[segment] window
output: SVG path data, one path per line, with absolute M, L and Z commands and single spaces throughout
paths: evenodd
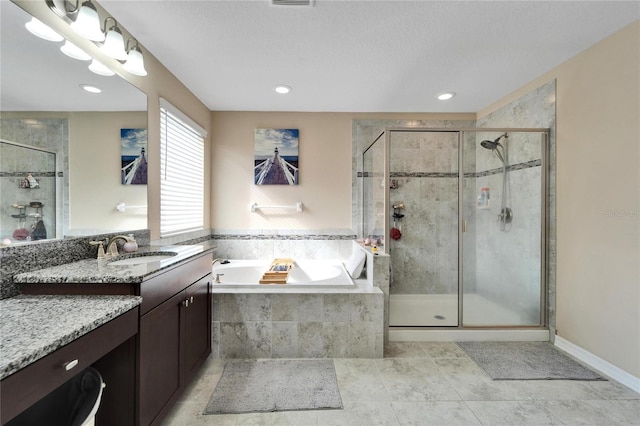
M 195 230 L 204 229 L 204 142 L 207 132 L 188 117 L 165 100 L 160 98 L 161 131 L 160 138 L 161 183 L 160 188 L 160 236 L 163 237 Z

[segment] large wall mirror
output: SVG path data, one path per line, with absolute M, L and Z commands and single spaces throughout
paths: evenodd
M 13 2 L 0 1 L 0 50 L 2 61 L 0 80 L 0 202 L 0 239 L 10 238 L 13 243 L 25 243 L 39 239 L 147 228 L 147 187 L 145 183 L 123 184 L 123 168 L 131 159 L 131 149 L 140 150 L 147 125 L 147 100 L 145 94 L 118 76 L 103 76 L 95 74 L 88 69 L 90 62 L 70 58 L 61 52 L 64 41 L 54 42 L 41 39 L 28 32 L 24 26 L 32 17 Z M 100 94 L 85 92 L 80 85 L 90 85 L 102 89 Z

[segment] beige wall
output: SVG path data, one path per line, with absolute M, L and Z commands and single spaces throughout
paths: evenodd
M 640 377 L 640 89 L 640 22 L 636 22 L 595 45 L 497 103 L 480 112 L 482 116 L 553 78 L 557 80 L 557 334 L 635 376 Z
M 144 55 L 145 67 L 148 73 L 144 78 L 128 74 L 122 67 L 121 63 L 104 55 L 95 44 L 75 34 L 65 22 L 47 8 L 45 1 L 13 0 L 22 8 L 95 57 L 142 91 L 147 95 L 148 109 L 148 146 L 149 176 L 147 188 L 147 194 L 149 210 L 148 215 L 148 225 L 151 232 L 151 239 L 159 239 L 159 234 L 160 192 L 159 188 L 160 180 L 159 147 L 160 133 L 159 110 L 159 98 L 163 97 L 208 131 L 210 127 L 210 110 L 198 99 L 152 55 L 142 46 Z M 211 181 L 209 168 L 205 168 L 205 211 L 203 212 L 205 227 L 210 227 L 210 206 Z M 208 136 L 205 140 L 205 158 L 209 158 L 211 154 L 211 143 Z M 109 14 L 98 4 L 94 2 L 101 16 L 105 18 Z M 125 39 L 129 37 L 126 29 L 121 26 Z
M 507 97 L 479 112 L 480 117 L 556 77 L 557 82 L 557 326 L 559 335 L 636 376 L 640 376 L 640 227 L 638 213 L 640 206 L 639 103 L 640 95 L 640 24 L 636 22 L 549 72 Z M 149 157 L 149 225 L 153 240 L 159 236 L 159 167 L 158 160 L 159 138 L 158 97 L 163 96 L 206 129 L 213 129 L 215 145 L 211 167 L 206 169 L 205 192 L 214 196 L 204 202 L 214 208 L 204 212 L 206 227 L 213 221 L 217 229 L 242 228 L 350 228 L 350 160 L 351 120 L 355 118 L 394 118 L 392 114 L 369 116 L 361 114 L 211 112 L 153 57 L 145 50 L 145 64 L 150 76 L 136 77 L 126 74 L 117 62 L 104 57 L 94 45 L 79 38 L 41 2 L 18 0 L 21 6 L 123 75 L 148 95 Z M 252 183 L 253 131 L 254 127 L 298 127 L 301 133 L 300 148 L 301 164 L 300 187 L 256 188 Z M 274 219 L 249 214 L 249 201 L 281 203 L 303 202 L 307 210 L 304 214 Z M 211 153 L 209 137 L 206 142 L 206 159 Z M 405 114 L 396 116 L 407 118 L 429 116 Z
M 463 120 L 473 118 L 474 114 L 366 114 L 344 113 L 256 112 L 212 112 L 212 138 L 213 142 L 212 175 L 214 192 L 212 196 L 212 221 L 214 229 L 222 231 L 243 230 L 307 229 L 311 230 L 351 229 L 352 119 L 440 119 Z M 254 146 L 254 128 L 296 128 L 300 130 L 299 154 L 300 162 L 299 185 L 253 185 Z M 294 213 L 288 210 L 271 210 L 260 213 L 251 213 L 248 206 L 252 203 L 275 205 L 293 205 L 300 200 L 304 206 L 304 213 Z
M 121 201 L 130 206 L 147 206 L 147 185 L 122 185 L 119 172 L 121 165 L 120 128 L 147 128 L 147 112 L 77 112 L 69 114 L 69 223 L 70 233 L 75 235 L 78 231 L 144 229 L 147 225 L 147 208 L 131 208 L 122 213 L 118 212 L 115 207 Z

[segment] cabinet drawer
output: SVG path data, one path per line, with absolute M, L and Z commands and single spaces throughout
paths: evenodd
M 137 333 L 138 325 L 138 308 L 134 308 L 92 331 L 82 336 L 52 353 L 7 377 L 0 382 L 2 393 L 0 412 L 2 425 L 8 421 L 111 351 L 119 345 Z M 64 365 L 77 359 L 77 364 L 67 372 Z
M 208 253 L 184 264 L 176 267 L 142 282 L 140 285 L 140 295 L 144 298 L 140 307 L 140 315 L 143 315 L 170 298 L 182 291 L 194 282 L 211 273 L 212 269 L 211 264 L 212 258 L 212 254 Z

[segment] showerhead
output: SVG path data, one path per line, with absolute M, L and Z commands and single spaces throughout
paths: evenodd
M 485 140 L 480 143 L 480 144 L 482 147 L 490 150 L 494 150 L 499 146 L 501 146 L 497 140 L 493 141 L 489 140 Z
M 496 156 L 500 159 L 503 164 L 505 163 L 504 157 L 497 148 L 499 147 L 504 149 L 503 145 L 499 141 L 503 138 L 508 138 L 506 133 L 493 140 L 494 141 L 488 140 L 483 140 L 480 144 L 483 148 L 488 149 L 494 152 Z

